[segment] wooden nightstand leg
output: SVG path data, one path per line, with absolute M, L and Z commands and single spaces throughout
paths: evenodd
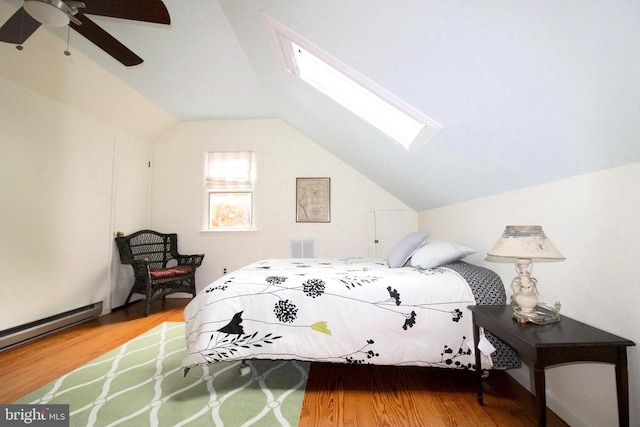
M 618 360 L 615 366 L 616 385 L 618 406 L 619 425 L 622 427 L 629 427 L 629 411 L 628 388 L 628 373 L 627 362 L 626 347 L 619 347 L 619 351 Z
M 534 376 L 535 398 L 536 406 L 538 410 L 538 425 L 542 427 L 546 426 L 546 393 L 545 376 L 544 367 L 534 366 Z
M 476 368 L 477 394 L 478 401 L 482 406 L 483 402 L 483 393 L 482 389 L 483 371 L 481 365 L 481 353 L 479 349 L 478 350 L 480 332 L 479 331 L 479 327 L 474 321 L 473 326 L 474 349 Z

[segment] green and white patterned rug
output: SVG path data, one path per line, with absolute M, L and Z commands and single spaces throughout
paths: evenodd
M 155 328 L 15 402 L 25 404 L 70 404 L 70 426 L 136 426 L 228 426 L 297 426 L 309 370 L 309 364 L 293 361 L 248 361 L 252 373 L 243 377 L 239 373 L 240 362 L 224 362 L 191 369 L 185 378 L 180 365 L 185 350 L 184 339 L 184 323 L 168 322 Z

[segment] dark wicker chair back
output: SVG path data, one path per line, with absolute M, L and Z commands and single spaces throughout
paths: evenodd
M 178 253 L 177 233 L 161 233 L 150 230 L 142 230 L 126 236 L 119 236 L 115 239 L 122 263 L 131 265 L 134 271 L 134 283 L 124 306 L 128 305 L 133 294 L 137 293 L 145 295 L 145 317 L 148 316 L 150 303 L 154 300 L 172 293 L 181 292 L 196 294 L 195 275 L 196 268 L 200 266 L 204 257 L 204 254 L 190 255 L 182 255 Z
M 169 262 L 178 256 L 177 249 L 177 234 L 173 233 L 164 234 L 149 230 L 142 230 L 130 235 L 116 238 L 122 262 L 127 263 L 133 260 L 140 259 L 147 260 L 151 268 L 166 268 Z

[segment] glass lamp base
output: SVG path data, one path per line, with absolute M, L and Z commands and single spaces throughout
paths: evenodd
M 560 304 L 557 303 L 552 307 L 540 302 L 533 312 L 527 313 L 523 312 L 519 306 L 515 304 L 513 306 L 513 317 L 520 323 L 531 323 L 543 325 L 544 324 L 557 323 L 560 319 Z

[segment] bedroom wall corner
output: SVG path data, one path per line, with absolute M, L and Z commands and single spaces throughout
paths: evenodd
M 486 253 L 499 237 L 505 225 L 534 224 L 542 225 L 546 233 L 567 259 L 563 262 L 534 265 L 534 272 L 539 281 L 540 299 L 545 302 L 561 301 L 563 314 L 631 340 L 640 346 L 640 322 L 630 321 L 634 312 L 634 303 L 638 301 L 638 280 L 640 269 L 636 260 L 640 259 L 640 223 L 636 220 L 640 208 L 640 194 L 636 188 L 640 178 L 640 162 L 628 165 L 573 177 L 545 184 L 418 213 L 419 228 L 431 231 L 432 237 L 454 240 L 477 249 L 477 253 L 467 258 L 469 262 L 487 267 L 497 272 L 507 286 L 515 275 L 514 265 L 485 262 Z M 572 426 L 617 425 L 614 370 L 612 365 L 592 363 L 556 366 L 547 370 L 547 402 L 549 407 Z M 640 354 L 637 346 L 627 349 L 628 357 L 631 425 L 640 425 L 640 410 L 634 403 L 640 401 Z M 526 366 L 510 374 L 531 391 L 530 373 Z
M 2 284 L 3 296 L 0 306 L 0 330 L 35 321 L 103 300 L 103 312 L 107 312 L 114 249 L 113 230 L 115 146 L 119 143 L 150 146 L 151 139 L 175 125 L 178 120 L 78 52 L 69 57 L 64 55 L 65 42 L 43 29 L 29 38 L 29 47 L 19 52 L 12 44 L 0 43 L 0 181 L 3 220 L 0 226 L 0 267 L 4 271 Z
M 231 120 L 183 122 L 154 142 L 153 165 L 152 227 L 161 230 L 178 232 L 181 252 L 205 253 L 204 265 L 198 269 L 198 290 L 222 275 L 224 268 L 229 272 L 264 258 L 287 258 L 290 238 L 313 238 L 317 240 L 318 257 L 368 256 L 368 213 L 377 209 L 401 209 L 407 211 L 412 231 L 417 225 L 417 213 L 282 120 L 270 119 L 266 120 Z M 201 232 L 201 213 L 203 202 L 204 159 L 206 151 L 225 151 L 249 150 L 256 152 L 257 172 L 255 199 L 255 211 L 259 230 L 245 232 Z M 295 183 L 296 177 L 331 177 L 331 223 L 295 223 Z
M 109 286 L 109 248 L 106 240 L 109 235 L 113 157 L 113 145 L 115 130 L 86 116 L 7 80 L 0 79 L 0 164 L 0 196 L 3 201 L 0 229 L 2 244 L 0 267 L 3 272 L 3 297 L 0 303 L 0 330 L 20 325 L 105 300 Z

